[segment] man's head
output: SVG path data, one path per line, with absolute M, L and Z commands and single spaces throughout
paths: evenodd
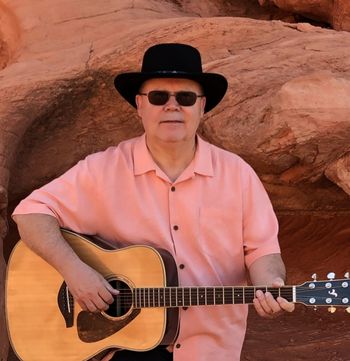
M 146 133 L 148 142 L 159 141 L 168 143 L 193 141 L 200 122 L 204 114 L 206 99 L 203 95 L 203 90 L 199 83 L 190 79 L 176 78 L 154 78 L 144 81 L 141 87 L 139 93 L 136 97 L 137 110 Z
M 202 71 L 201 56 L 197 49 L 189 45 L 174 43 L 167 43 L 153 46 L 146 50 L 143 60 L 141 72 L 121 73 L 115 79 L 114 83 L 116 88 L 123 97 L 134 107 L 136 107 L 136 95 L 140 93 L 140 89 L 147 80 L 164 78 L 187 79 L 197 82 L 201 87 L 203 94 L 206 98 L 206 102 L 204 112 L 207 112 L 214 108 L 221 100 L 225 94 L 227 89 L 227 81 L 224 76 L 214 73 L 205 73 Z M 165 94 L 150 94 L 148 98 L 152 103 L 156 96 L 158 103 L 161 97 L 167 96 Z M 177 95 L 177 100 L 186 102 L 185 97 L 186 94 Z M 187 94 L 187 101 L 193 101 L 193 95 Z

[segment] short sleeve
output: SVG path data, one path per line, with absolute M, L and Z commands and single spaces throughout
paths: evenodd
M 243 192 L 242 196 L 243 214 L 243 239 L 245 259 L 246 266 L 249 268 L 252 263 L 257 259 L 268 254 L 280 253 L 280 248 L 278 240 L 278 221 L 267 193 L 259 178 L 250 166 L 246 164 L 246 168 L 242 175 Z

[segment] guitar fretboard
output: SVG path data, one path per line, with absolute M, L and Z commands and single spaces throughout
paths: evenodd
M 202 305 L 251 304 L 255 296 L 256 290 L 261 290 L 264 292 L 270 292 L 275 299 L 280 296 L 292 302 L 294 300 L 293 293 L 293 287 L 283 287 L 279 288 L 273 287 L 255 287 L 248 286 L 244 287 L 176 287 L 154 288 L 134 288 L 132 294 L 133 304 L 135 308 L 164 307 L 186 307 Z

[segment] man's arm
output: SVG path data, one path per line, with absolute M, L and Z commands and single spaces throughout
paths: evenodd
M 44 214 L 17 214 L 12 217 L 17 224 L 21 239 L 31 249 L 56 269 L 62 276 L 66 282 L 70 291 L 83 310 L 88 310 L 92 312 L 97 312 L 101 310 L 106 310 L 113 301 L 113 295 L 119 294 L 117 290 L 113 289 L 111 285 L 97 272 L 80 259 L 62 236 L 59 225 L 56 219 L 52 216 Z
M 250 278 L 253 284 L 257 286 L 263 286 L 282 287 L 285 283 L 286 272 L 284 264 L 280 254 L 271 254 L 259 258 L 254 262 L 252 264 L 249 269 Z M 294 311 L 295 305 L 281 297 L 279 297 L 275 300 L 269 291 L 264 293 L 260 290 L 256 292 L 256 297 L 253 302 L 256 310 L 261 317 L 271 318 L 273 314 L 274 316 L 282 311 L 290 312 Z

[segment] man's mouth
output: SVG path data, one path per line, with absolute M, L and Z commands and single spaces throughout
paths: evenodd
M 161 124 L 164 123 L 169 123 L 169 124 L 173 123 L 177 123 L 181 124 L 179 123 L 185 123 L 181 120 L 164 120 L 160 122 Z

